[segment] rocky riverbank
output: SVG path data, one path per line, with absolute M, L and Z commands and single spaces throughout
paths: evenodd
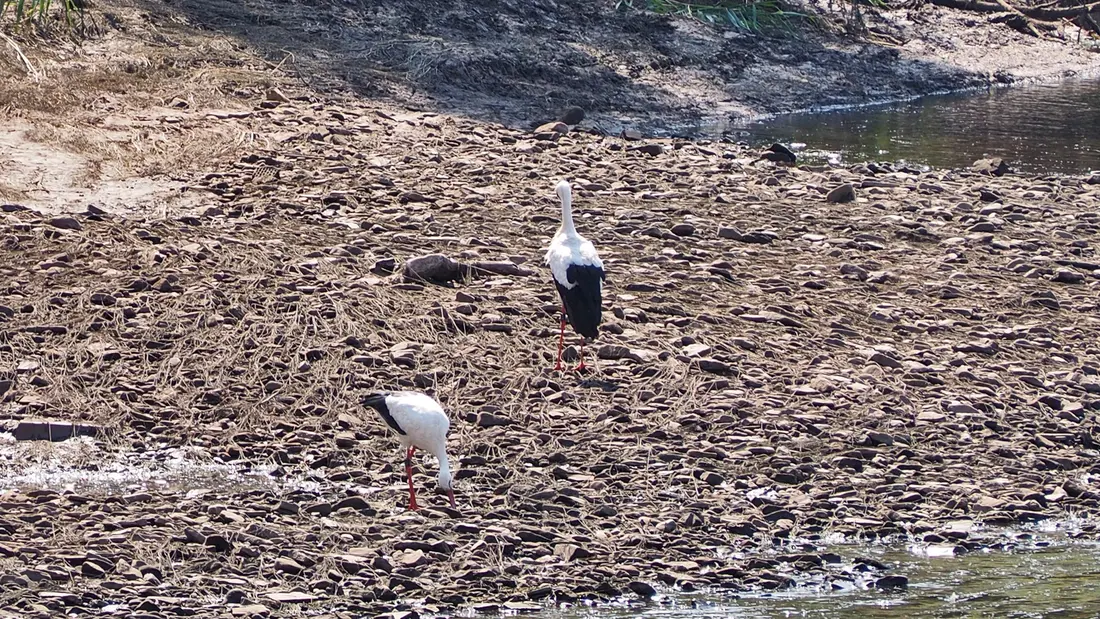
M 846 168 L 774 166 L 734 143 L 618 139 L 581 130 L 533 132 L 518 128 L 579 102 L 589 110 L 588 126 L 788 109 L 875 96 L 986 83 L 991 64 L 966 71 L 912 63 L 880 45 L 717 35 L 699 25 L 564 1 L 546 15 L 527 5 L 439 6 L 438 20 L 416 22 L 410 1 L 364 17 L 331 7 L 187 1 L 176 6 L 107 4 L 102 34 L 75 53 L 23 44 L 36 79 L 5 63 L 0 98 L 0 417 L 0 490 L 0 610 L 24 618 L 83 612 L 125 616 L 364 616 L 392 611 L 529 610 L 552 602 L 646 596 L 655 588 L 775 589 L 806 580 L 900 587 L 904 577 L 875 562 L 840 564 L 821 544 L 839 535 L 877 539 L 897 535 L 965 550 L 996 542 L 981 527 L 1080 516 L 1086 537 L 1097 514 L 1097 241 L 1100 186 L 1094 179 L 912 170 L 879 163 Z M 607 320 L 591 375 L 554 374 L 557 296 L 539 262 L 559 216 L 551 188 L 563 176 L 574 183 L 581 232 L 596 241 L 608 267 Z M 356 400 L 370 388 L 432 389 L 450 410 L 459 511 L 425 491 L 426 510 L 406 513 L 398 444 Z M 1020 75 L 1095 57 L 1081 48 L 1022 39 L 999 24 L 966 26 L 1021 52 Z M 439 253 L 466 264 L 465 279 L 438 285 L 403 280 L 406 260 Z M 926 5 L 911 19 L 963 19 L 949 10 Z M 424 459 L 416 480 L 430 489 L 436 464 Z M 933 49 L 981 50 L 981 37 Z M 395 108 L 395 101 L 469 116 Z
M 193 202 L 166 218 L 105 213 L 45 214 L 6 205 L 0 223 L 0 410 L 11 425 L 42 418 L 82 423 L 100 433 L 62 443 L 6 442 L 0 608 L 30 618 L 81 609 L 135 616 L 350 616 L 402 609 L 529 608 L 551 601 L 643 595 L 666 586 L 736 591 L 785 587 L 805 575 L 900 585 L 882 565 L 838 570 L 816 544 L 835 534 L 872 538 L 903 534 L 932 543 L 978 544 L 975 527 L 1098 514 L 1098 308 L 1100 188 L 1094 179 L 908 170 L 881 163 L 844 168 L 778 167 L 731 143 L 624 140 L 578 132 L 536 134 L 459 118 L 302 98 L 272 98 L 231 114 L 168 110 L 148 121 L 193 132 L 264 133 L 272 142 L 176 176 Z M 598 243 L 609 274 L 596 370 L 588 376 L 553 373 L 557 300 L 539 260 L 560 213 L 551 189 L 562 176 L 573 181 L 580 230 Z M 382 424 L 355 403 L 369 388 L 433 389 L 451 413 L 459 511 L 427 492 L 422 512 L 406 513 L 399 449 Z M 195 483 L 97 485 L 102 471 L 157 466 L 180 457 L 260 473 L 261 483 L 212 474 Z M 446 286 L 404 281 L 401 264 L 432 252 L 486 267 Z M 86 473 L 58 485 L 18 475 L 36 458 L 48 462 L 76 442 L 82 451 L 63 465 Z M 430 488 L 436 465 L 424 459 L 416 480 Z M 23 425 L 23 439 L 64 429 Z

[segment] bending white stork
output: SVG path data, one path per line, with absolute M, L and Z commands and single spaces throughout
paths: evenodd
M 435 399 L 423 393 L 402 391 L 375 393 L 362 398 L 361 403 L 376 410 L 388 426 L 397 433 L 399 441 L 407 448 L 405 465 L 409 488 L 409 509 L 417 511 L 412 473 L 412 457 L 415 449 L 419 448 L 434 455 L 439 461 L 438 487 L 447 492 L 452 509 L 456 507 L 453 489 L 453 481 L 446 450 L 446 440 L 450 422 L 443 409 Z
M 593 339 L 598 336 L 598 328 L 602 318 L 602 285 L 606 277 L 602 263 L 593 244 L 577 233 L 573 222 L 571 205 L 572 197 L 570 184 L 563 179 L 556 185 L 556 192 L 562 204 L 562 223 L 552 240 L 545 258 L 563 303 L 557 361 L 554 370 L 561 370 L 561 360 L 564 342 L 564 333 L 566 317 L 575 331 L 584 338 Z M 575 371 L 584 371 L 584 340 L 582 339 L 580 353 L 580 362 Z

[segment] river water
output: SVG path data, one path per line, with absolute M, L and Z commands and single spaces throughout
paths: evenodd
M 1082 174 L 1100 169 L 1100 80 L 1069 80 L 985 91 L 926 97 L 911 101 L 828 112 L 779 116 L 758 122 L 700 128 L 696 135 L 721 134 L 759 146 L 775 142 L 806 145 L 800 155 L 808 162 L 831 160 L 844 165 L 866 161 L 897 161 L 937 167 L 964 167 L 983 157 L 1003 157 L 1018 171 L 1033 173 Z
M 883 592 L 858 585 L 837 591 L 832 586 L 803 586 L 776 593 L 742 594 L 736 599 L 721 599 L 705 593 L 679 594 L 670 591 L 654 601 L 630 603 L 610 608 L 577 608 L 548 611 L 540 615 L 546 619 L 616 619 L 633 616 L 654 619 L 721 618 L 725 619 L 804 618 L 816 619 L 852 617 L 882 619 L 926 618 L 1037 618 L 1082 619 L 1100 617 L 1100 544 L 1074 541 L 1059 534 L 1042 534 L 1012 550 L 992 550 L 953 555 L 946 548 L 899 546 L 843 546 L 828 549 L 844 556 L 869 556 L 891 567 L 891 573 L 909 577 L 907 591 Z

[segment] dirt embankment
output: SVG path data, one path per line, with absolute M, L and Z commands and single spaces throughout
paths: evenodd
M 489 2 L 391 2 L 355 7 L 286 1 L 241 3 L 221 0 L 185 0 L 176 6 L 194 22 L 232 35 L 261 51 L 273 64 L 290 59 L 313 87 L 347 88 L 370 95 L 383 93 L 405 103 L 512 123 L 544 122 L 568 105 L 580 105 L 610 131 L 624 125 L 676 126 L 711 120 L 914 96 L 955 89 L 1074 74 L 1095 74 L 1100 68 L 1100 56 L 1077 43 L 1075 26 L 1062 31 L 1068 42 L 1036 39 L 991 21 L 991 16 L 924 4 L 894 11 L 861 7 L 865 33 L 859 37 L 834 35 L 848 21 L 842 3 L 823 2 L 795 3 L 794 8 L 817 19 L 817 27 L 793 19 L 794 32 L 750 33 L 719 29 L 691 20 L 671 19 L 631 9 L 616 9 L 611 1 L 561 0 L 549 3 L 496 0 Z
M 151 5 L 145 17 L 117 9 L 128 30 L 114 30 L 75 58 L 30 54 L 49 78 L 37 83 L 14 76 L 0 93 L 20 148 L 36 149 L 38 173 L 2 186 L 4 201 L 68 214 L 5 207 L 0 215 L 0 411 L 9 425 L 43 417 L 103 426 L 106 433 L 71 453 L 63 445 L 0 444 L 6 516 L 0 520 L 0 609 L 41 618 L 80 608 L 160 616 L 296 616 L 303 612 L 375 614 L 399 608 L 531 608 L 548 600 L 648 595 L 651 586 L 775 589 L 808 578 L 874 585 L 887 566 L 839 564 L 818 546 L 829 534 L 876 537 L 899 535 L 965 550 L 987 545 L 979 526 L 1098 514 L 1098 243 L 1100 186 L 1080 178 L 987 177 L 960 171 L 919 172 L 883 166 L 778 168 L 729 143 L 627 142 L 578 132 L 542 136 L 458 116 L 412 112 L 300 86 L 275 59 L 260 60 L 240 38 L 195 30 Z M 538 262 L 559 216 L 550 190 L 562 176 L 574 181 L 580 227 L 599 247 L 610 272 L 597 370 L 588 377 L 551 373 L 556 335 L 555 292 Z M 460 511 L 425 491 L 428 510 L 405 513 L 400 453 L 384 426 L 356 406 L 357 395 L 374 388 L 430 388 L 451 410 Z M 96 487 L 96 471 L 164 467 L 181 457 L 263 471 L 266 482 Z M 478 276 L 449 288 L 403 282 L 388 272 L 408 257 L 437 252 L 468 261 L 511 261 L 514 274 Z M 139 201 L 98 197 L 57 204 L 55 194 L 136 176 L 167 184 Z M 278 14 L 252 20 L 255 39 L 271 28 L 310 28 L 314 47 L 343 32 Z M 66 486 L 25 470 L 35 461 L 87 472 L 90 482 L 68 472 Z M 824 195 L 849 182 L 856 200 L 832 205 Z M 68 182 L 48 173 L 57 157 L 67 157 Z M 416 483 L 430 487 L 435 463 L 424 460 Z M 323 58 L 294 49 L 294 64 Z
M 549 4 L 499 0 L 487 2 L 442 2 L 411 0 L 381 3 L 275 2 L 215 0 L 182 0 L 171 5 L 147 1 L 105 4 L 99 22 L 109 33 L 120 35 L 114 44 L 88 46 L 92 55 L 107 53 L 114 62 L 126 57 L 125 39 L 136 35 L 167 53 L 188 45 L 195 26 L 258 53 L 276 74 L 291 73 L 313 90 L 342 91 L 513 124 L 545 121 L 568 105 L 580 105 L 608 129 L 639 123 L 655 126 L 689 125 L 697 122 L 921 95 L 939 91 L 1069 75 L 1095 75 L 1100 68 L 1100 56 L 1087 32 L 1081 45 L 1076 27 L 1068 23 L 1041 39 L 1017 32 L 990 15 L 919 3 L 898 10 L 861 6 L 861 35 L 837 34 L 850 26 L 848 4 L 813 0 L 790 6 L 815 20 L 791 18 L 789 31 L 741 32 L 615 6 L 611 1 L 558 0 Z M 241 61 L 237 50 L 221 50 L 204 62 L 225 68 Z

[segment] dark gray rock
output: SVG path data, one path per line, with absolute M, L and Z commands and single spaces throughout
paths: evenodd
M 78 231 L 82 229 L 82 225 L 79 221 L 72 217 L 56 217 L 49 220 L 47 223 L 55 228 Z
M 568 125 L 576 125 L 583 121 L 585 117 L 585 112 L 581 107 L 575 106 L 570 106 L 563 111 L 558 120 Z
M 16 440 L 37 440 L 59 442 L 78 436 L 96 437 L 100 432 L 100 428 L 90 425 L 59 421 L 23 421 L 16 426 L 13 433 Z M 0 384 L 0 394 L 4 391 L 3 386 Z
M 460 279 L 462 270 L 460 263 L 442 254 L 432 254 L 409 259 L 404 265 L 404 275 L 407 280 L 443 283 Z
M 979 173 L 995 176 L 1001 176 L 1012 171 L 1004 160 L 1000 158 L 989 158 L 987 159 L 981 159 L 974 162 L 971 167 L 972 170 Z
M 685 237 L 693 235 L 695 231 L 695 227 L 689 223 L 682 223 L 674 225 L 671 229 L 671 232 L 676 235 L 681 237 Z
M 826 196 L 826 200 L 831 203 L 845 203 L 853 201 L 856 199 L 856 194 L 854 186 L 849 183 L 845 183 L 829 191 Z
M 874 587 L 881 590 L 892 591 L 903 590 L 907 589 L 908 583 L 908 578 L 900 575 L 891 575 L 880 578 L 875 582 Z

